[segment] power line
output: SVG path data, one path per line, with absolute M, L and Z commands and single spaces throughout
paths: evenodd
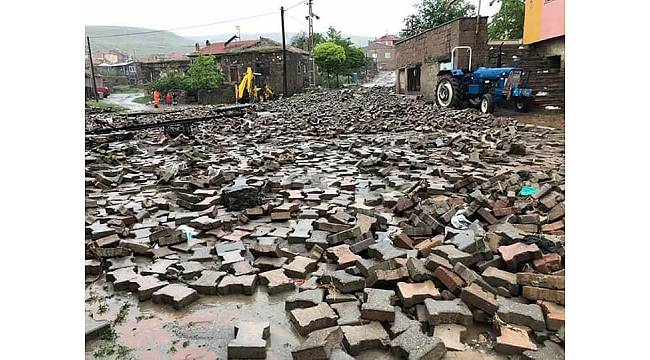
M 101 38 L 116 37 L 136 35 L 140 35 L 154 33 L 169 31 L 181 30 L 202 27 L 209 26 L 226 23 L 256 18 L 264 16 L 273 15 L 277 14 L 277 11 L 274 11 L 265 13 L 251 16 L 233 19 L 228 20 L 224 20 L 211 23 L 198 25 L 173 28 L 161 30 L 155 30 L 121 34 L 120 34 L 93 36 L 89 37 L 94 39 Z
M 299 2 L 286 8 L 287 9 L 284 9 L 285 12 L 301 4 L 303 4 L 306 2 L 303 0 Z
M 293 15 L 286 14 L 286 10 L 285 13 L 285 14 L 296 23 L 297 23 L 303 27 L 308 27 L 308 25 L 304 20 L 296 19 L 298 18 L 291 16 Z

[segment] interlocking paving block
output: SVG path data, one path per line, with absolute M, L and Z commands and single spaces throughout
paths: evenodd
M 266 256 L 272 257 L 276 256 L 277 252 L 277 245 L 281 238 L 266 236 L 256 237 L 256 240 L 252 241 L 251 242 L 248 247 L 250 251 L 255 257 Z
M 108 264 L 108 271 L 111 271 L 116 270 L 122 268 L 124 268 L 133 267 L 137 265 L 133 262 L 133 257 L 131 256 L 127 256 L 123 257 L 118 257 L 106 259 L 106 261 Z
M 495 295 L 484 290 L 479 286 L 475 283 L 474 283 L 462 289 L 461 294 L 461 298 L 464 302 L 489 314 L 490 315 L 494 315 L 497 310 L 499 306 L 496 299 Z M 540 314 L 541 316 L 541 309 Z
M 260 282 L 268 287 L 269 294 L 276 294 L 284 291 L 291 290 L 295 289 L 295 285 L 292 279 L 286 276 L 284 269 L 276 269 L 274 270 L 267 271 L 259 274 L 259 278 Z
M 472 324 L 473 317 L 472 313 L 467 306 L 463 303 L 461 299 L 447 300 L 441 300 L 425 299 L 424 302 L 428 315 L 428 320 L 431 325 L 446 324 L 458 324 L 468 326 Z
M 546 324 L 542 310 L 539 304 L 524 304 L 507 299 L 499 296 L 497 300 L 499 306 L 497 313 L 500 319 L 508 323 L 516 325 L 522 325 L 537 331 L 542 331 L 546 330 Z
M 289 263 L 283 266 L 283 268 L 288 276 L 296 278 L 300 278 L 305 279 L 308 273 L 316 270 L 318 261 L 308 257 L 300 256 L 295 256 Z
M 331 355 L 335 347 L 340 344 L 343 338 L 343 333 L 340 327 L 336 326 L 311 332 L 305 341 L 292 352 L 292 356 L 294 360 L 329 360 Z
M 409 318 L 399 307 L 396 307 L 395 318 L 389 330 L 391 337 L 395 337 L 399 335 L 411 327 L 415 325 L 420 325 L 420 321 Z
M 364 288 L 364 302 L 361 308 L 361 314 L 364 319 L 380 321 L 393 321 L 395 317 L 395 307 L 393 304 L 393 300 L 395 296 L 395 292 L 391 290 L 376 289 L 370 288 Z
M 253 295 L 254 290 L 257 283 L 257 274 L 237 276 L 229 274 L 222 278 L 217 287 L 217 292 L 219 295 L 238 294 Z
M 179 263 L 174 265 L 182 270 L 182 275 L 183 279 L 191 279 L 196 276 L 200 275 L 203 270 L 205 270 L 204 266 L 200 262 L 189 261 Z
M 434 327 L 434 331 L 433 335 L 441 339 L 445 345 L 447 350 L 460 351 L 464 351 L 467 347 L 463 342 L 465 338 L 466 331 L 466 327 L 461 325 L 455 324 L 439 324 Z
M 426 298 L 441 299 L 440 293 L 432 281 L 428 280 L 421 283 L 415 283 L 397 282 L 397 293 L 399 296 L 404 307 L 411 307 L 416 304 L 423 303 Z
M 254 262 L 254 266 L 258 268 L 262 271 L 266 271 L 281 268 L 286 263 L 287 259 L 286 257 L 266 257 L 258 257 Z
M 524 358 L 530 360 L 565 360 L 565 351 L 563 347 L 551 341 L 546 340 L 543 347 L 539 348 L 537 351 L 529 350 L 524 351 L 523 354 Z
M 562 306 L 551 302 L 543 301 L 538 301 L 538 303 L 543 309 L 546 320 L 546 325 L 549 330 L 556 331 L 563 327 L 565 323 L 565 308 Z
M 172 305 L 176 310 L 184 307 L 197 300 L 199 296 L 197 291 L 181 284 L 170 284 L 154 292 L 152 296 L 152 301 L 155 303 L 162 303 Z
M 141 275 L 158 275 L 164 277 L 169 267 L 179 262 L 177 261 L 179 260 L 159 259 L 153 262 L 148 268 L 141 271 Z
M 88 275 L 97 275 L 101 273 L 102 271 L 102 264 L 100 260 L 94 259 L 86 259 L 85 262 L 85 274 Z
M 420 330 L 419 325 L 411 327 L 390 342 L 390 352 L 400 358 L 416 360 L 425 359 L 438 360 L 444 357 L 447 351 L 445 345 L 440 338 L 436 337 L 427 336 Z
M 519 354 L 528 350 L 537 350 L 536 344 L 531 340 L 528 332 L 530 329 L 523 327 L 512 325 L 503 325 L 499 327 L 500 333 L 494 346 L 494 348 L 497 352 L 505 354 Z
M 229 242 L 225 241 L 226 242 L 220 242 L 215 244 L 215 251 L 218 256 L 222 256 L 226 253 L 233 251 L 237 251 L 241 254 L 245 253 L 246 248 L 242 241 Z
M 229 359 L 266 359 L 266 352 L 267 340 L 270 336 L 270 323 L 268 322 L 258 321 L 260 322 L 242 322 L 235 325 L 235 338 L 229 342 L 227 350 Z
M 397 264 L 388 269 L 383 269 L 377 268 L 369 272 L 368 276 L 366 278 L 366 282 L 367 286 L 378 288 L 386 288 L 388 287 L 393 288 L 397 282 L 404 281 L 408 280 L 409 276 L 407 267 Z
M 427 280 L 433 280 L 433 273 L 425 267 L 424 263 L 422 260 L 412 257 L 407 259 L 406 265 L 409 275 L 412 281 L 417 282 L 423 282 Z
M 375 259 L 380 261 L 384 261 L 396 258 L 406 257 L 406 252 L 402 249 L 397 248 L 392 245 L 387 241 L 382 241 L 375 244 L 369 246 L 368 250 L 368 254 Z
M 298 308 L 306 308 L 310 307 L 315 306 L 322 302 L 324 297 L 324 289 L 320 288 L 315 289 L 307 290 L 294 294 L 287 298 L 285 302 L 285 310 L 289 311 Z
M 325 248 L 330 245 L 329 244 L 327 240 L 327 236 L 331 234 L 330 233 L 325 231 L 319 230 L 312 230 L 309 238 L 305 240 L 305 243 L 308 248 L 310 248 L 314 245 L 318 245 L 324 248 Z
M 305 242 L 310 237 L 310 233 L 312 230 L 312 220 L 300 220 L 289 235 L 288 238 L 289 242 Z
M 190 261 L 205 262 L 214 260 L 213 259 L 213 257 L 210 253 L 210 248 L 204 246 L 200 247 L 196 247 L 192 249 L 193 251 L 192 256 L 187 260 Z
M 217 295 L 217 286 L 220 279 L 226 275 L 226 272 L 210 270 L 203 270 L 199 278 L 189 283 L 189 286 L 196 290 L 201 294 L 212 295 Z
M 256 273 L 260 270 L 251 265 L 251 263 L 247 260 L 243 260 L 227 265 L 228 271 L 232 273 L 236 276 L 252 274 L 252 273 Z
M 162 281 L 156 277 L 152 275 L 146 276 L 138 276 L 130 280 L 128 286 L 130 291 L 136 293 L 139 300 L 144 301 L 150 299 L 155 291 L 170 284 L 166 281 Z
M 101 333 L 109 329 L 110 327 L 110 322 L 105 320 L 97 320 L 93 319 L 90 315 L 85 315 L 85 342 L 95 339 L 101 335 Z
M 517 282 L 516 274 L 499 269 L 495 267 L 489 267 L 483 271 L 481 275 L 486 282 L 495 287 L 503 287 L 509 291 L 511 295 L 517 296 L 519 293 L 519 286 Z
M 127 290 L 129 286 L 129 281 L 130 281 L 139 275 L 135 272 L 136 268 L 134 267 L 130 267 L 126 268 L 122 268 L 112 271 L 106 273 L 106 280 L 113 283 L 113 287 L 115 291 Z
M 436 247 L 432 249 L 432 253 L 440 256 L 446 259 L 453 265 L 460 262 L 467 266 L 470 266 L 476 263 L 479 260 L 471 254 L 458 250 L 455 246 L 451 245 L 442 245 Z
M 457 274 L 468 284 L 476 284 L 480 286 L 484 291 L 487 291 L 493 294 L 497 294 L 497 290 L 488 283 L 477 273 L 461 263 L 456 263 L 454 266 L 453 271 Z
M 330 306 L 326 303 L 321 303 L 316 306 L 302 309 L 302 308 L 293 309 L 289 313 L 289 319 L 300 335 L 304 336 L 315 330 L 336 326 L 338 317 Z
M 356 356 L 363 351 L 375 349 L 386 349 L 390 341 L 389 335 L 383 327 L 380 322 L 373 321 L 367 324 L 354 326 L 341 326 L 344 335 L 343 342 L 345 348 L 349 354 Z
M 355 291 L 362 290 L 366 285 L 365 280 L 363 277 L 352 275 L 348 273 L 344 270 L 337 270 L 329 274 L 325 274 L 321 279 L 322 284 L 333 283 L 337 290 L 343 293 L 350 293 Z
M 329 247 L 326 251 L 327 256 L 330 260 L 334 261 L 339 269 L 345 268 L 353 265 L 359 260 L 361 259 L 361 256 L 354 254 L 350 249 L 350 245 L 347 244 L 337 245 L 338 246 Z
M 355 301 L 350 301 L 335 303 L 331 304 L 331 307 L 335 310 L 339 317 L 337 321 L 338 325 L 359 325 L 369 322 L 361 318 L 361 313 L 359 307 L 359 303 L 356 299 Z
M 239 251 L 228 251 L 219 256 L 222 258 L 221 262 L 221 266 L 222 270 L 226 270 L 227 269 L 233 264 L 242 261 L 246 261 L 246 260 Z

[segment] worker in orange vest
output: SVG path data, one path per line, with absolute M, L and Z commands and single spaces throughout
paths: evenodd
M 161 94 L 157 89 L 155 92 L 154 90 L 153 97 L 154 107 L 157 108 L 159 107 L 159 103 Z

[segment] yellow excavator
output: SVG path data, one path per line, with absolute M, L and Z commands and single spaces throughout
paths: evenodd
M 261 74 L 253 72 L 251 67 L 248 67 L 245 75 L 240 83 L 235 85 L 235 98 L 237 103 L 260 102 L 271 100 L 273 97 L 272 89 L 266 84 L 265 79 Z

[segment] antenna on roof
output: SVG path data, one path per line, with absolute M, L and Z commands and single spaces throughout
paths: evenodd
M 224 43 L 224 48 L 231 42 L 235 39 L 240 37 L 237 36 L 239 35 L 233 35 L 231 38 Z

